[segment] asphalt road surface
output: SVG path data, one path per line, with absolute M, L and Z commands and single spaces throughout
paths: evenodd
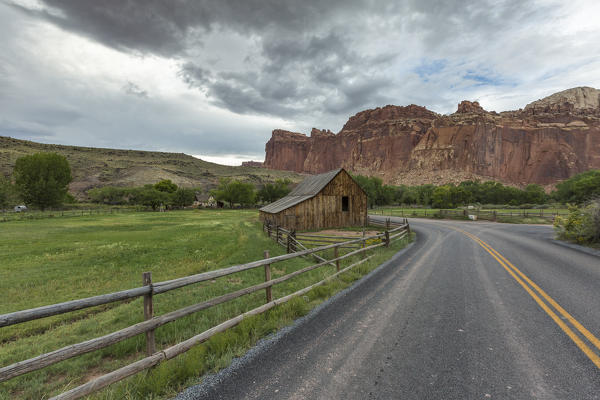
M 544 226 L 410 219 L 411 226 L 418 236 L 417 242 L 399 257 L 284 336 L 265 351 L 260 352 L 241 368 L 231 370 L 215 384 L 189 389 L 185 398 L 204 399 L 584 399 L 600 399 L 600 257 L 553 243 L 551 226 Z

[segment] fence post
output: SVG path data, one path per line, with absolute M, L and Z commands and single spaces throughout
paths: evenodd
M 386 221 L 386 230 L 389 230 L 390 228 L 390 218 L 387 218 Z
M 296 245 L 295 243 L 291 242 L 291 250 L 293 250 L 295 252 L 297 250 Z M 291 234 L 293 240 L 297 239 L 296 238 L 296 234 L 295 230 L 290 233 L 290 236 Z
M 277 244 L 279 244 L 280 236 L 280 227 L 278 226 L 276 226 L 276 240 Z
M 339 256 L 339 252 L 338 247 L 335 247 L 334 250 L 334 258 L 338 258 Z M 336 260 L 336 269 L 339 273 L 340 269 L 340 260 Z
M 288 255 L 290 252 L 291 239 L 290 238 L 290 234 L 288 231 L 287 238 L 287 247 L 286 251 Z
M 265 273 L 265 282 L 267 282 L 271 280 L 271 273 L 270 264 L 266 264 L 264 267 Z M 272 301 L 272 288 L 273 287 L 269 286 L 265 288 L 266 294 L 266 302 L 268 303 Z M 264 253 L 264 257 L 265 259 L 269 258 L 269 251 L 265 249 Z
M 145 320 L 153 319 L 153 305 L 152 290 L 150 293 L 144 296 L 144 316 Z M 147 355 L 149 356 L 155 353 L 155 339 L 154 330 L 146 331 L 146 343 Z M 143 272 L 143 285 L 152 287 L 152 276 L 151 272 Z
M 389 232 L 387 229 L 385 232 L 385 243 L 386 241 L 385 247 L 389 247 L 390 243 Z

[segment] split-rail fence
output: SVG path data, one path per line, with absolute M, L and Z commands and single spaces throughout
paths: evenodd
M 143 273 L 143 286 L 112 293 L 0 315 L 0 328 L 25 322 L 96 306 L 140 297 L 144 298 L 144 321 L 109 334 L 72 345 L 0 368 L 0 383 L 80 355 L 102 349 L 124 340 L 141 334 L 145 335 L 147 356 L 121 368 L 93 379 L 79 386 L 57 395 L 51 399 L 77 399 L 95 392 L 105 387 L 186 352 L 196 345 L 206 341 L 214 335 L 238 324 L 245 318 L 262 313 L 293 298 L 304 294 L 371 258 L 366 252 L 382 246 L 389 246 L 392 241 L 403 239 L 410 233 L 408 223 L 391 225 L 388 220 L 385 232 L 379 234 L 341 242 L 329 243 L 312 248 L 307 248 L 290 232 L 277 228 L 274 234 L 280 244 L 284 244 L 288 250 L 286 254 L 270 258 L 267 250 L 264 259 L 198 274 L 160 282 L 152 282 L 151 272 Z M 161 350 L 156 349 L 154 334 L 156 328 L 186 316 L 261 290 L 265 290 L 266 296 L 265 304 L 229 319 L 184 341 Z M 261 267 L 265 270 L 265 282 L 251 286 L 232 292 L 158 316 L 153 316 L 153 296 L 197 283 Z M 276 299 L 272 298 L 271 287 L 299 275 L 327 265 L 336 265 L 336 272 L 322 280 L 288 295 Z M 319 262 L 274 279 L 271 278 L 271 265 L 293 258 L 315 256 Z M 340 270 L 340 261 L 361 254 L 361 259 Z M 335 258 L 327 260 L 318 254 L 332 249 Z M 349 248 L 353 246 L 357 248 L 339 256 L 339 248 Z M 265 228 L 271 238 L 274 233 Z
M 522 218 L 543 218 L 553 222 L 560 213 L 541 209 L 539 210 L 506 210 L 498 211 L 494 210 L 468 209 L 461 210 L 449 209 L 436 209 L 416 208 L 408 210 L 406 209 L 381 208 L 379 209 L 370 210 L 371 214 L 375 215 L 403 217 L 438 217 L 442 218 L 447 217 L 462 217 L 466 218 L 470 215 L 475 215 L 478 219 L 496 221 L 499 217 Z

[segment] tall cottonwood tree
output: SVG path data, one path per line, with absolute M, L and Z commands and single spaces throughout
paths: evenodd
M 70 165 L 64 156 L 54 153 L 39 153 L 31 155 L 24 156 L 16 160 L 14 170 L 15 184 L 22 198 L 26 204 L 37 206 L 43 211 L 47 208 L 54 207 L 61 205 L 67 195 L 68 185 L 72 180 Z

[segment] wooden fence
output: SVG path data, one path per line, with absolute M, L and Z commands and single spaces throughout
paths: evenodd
M 286 248 L 287 253 L 297 251 L 300 249 L 306 250 L 308 246 L 313 247 L 321 245 L 326 245 L 334 243 L 338 243 L 343 244 L 338 248 L 358 248 L 365 247 L 365 243 L 370 238 L 365 238 L 365 230 L 363 229 L 361 238 L 362 242 L 356 243 L 346 243 L 358 238 L 355 236 L 331 236 L 308 233 L 297 233 L 275 225 L 267 221 L 263 222 L 263 231 L 280 245 Z M 372 226 L 382 228 L 386 231 L 390 231 L 396 228 L 404 228 L 410 230 L 407 218 L 400 222 L 393 221 L 389 218 L 382 220 L 367 217 L 367 226 Z
M 470 215 L 475 215 L 479 219 L 494 221 L 499 217 L 519 217 L 523 218 L 534 217 L 547 219 L 553 221 L 559 213 L 541 209 L 537 210 L 533 209 L 529 210 L 499 211 L 493 210 L 471 209 L 458 210 L 452 209 L 421 209 L 417 208 L 409 210 L 389 208 L 382 208 L 369 211 L 373 215 L 408 217 L 431 217 L 438 216 L 443 218 L 447 216 L 458 217 L 463 217 L 467 218 Z
M 266 251 L 264 259 L 167 281 L 153 283 L 149 272 L 143 274 L 143 286 L 112 293 L 0 315 L 0 328 L 42 318 L 124 300 L 140 297 L 144 298 L 144 321 L 109 334 L 69 346 L 0 368 L 0 382 L 2 382 L 83 354 L 102 349 L 124 340 L 141 334 L 145 335 L 147 356 L 135 362 L 97 378 L 52 398 L 53 399 L 77 399 L 97 391 L 105 387 L 188 351 L 194 346 L 207 340 L 214 335 L 238 324 L 245 318 L 262 313 L 293 298 L 304 294 L 369 259 L 367 252 L 381 246 L 389 246 L 392 241 L 403 239 L 409 234 L 408 224 L 402 224 L 381 234 L 330 244 L 308 249 L 297 240 L 291 232 L 279 229 L 271 230 L 265 228 L 271 238 L 275 235 L 278 242 L 288 248 L 288 254 L 270 257 Z M 261 290 L 266 290 L 266 304 L 229 319 L 193 337 L 164 349 L 157 351 L 155 346 L 154 329 L 186 316 Z M 265 282 L 222 295 L 157 317 L 153 316 L 153 296 L 190 285 L 261 267 L 265 269 Z M 271 288 L 296 276 L 327 265 L 336 265 L 336 272 L 320 281 L 286 296 L 273 300 Z M 271 265 L 293 258 L 315 256 L 320 262 L 271 280 Z M 361 254 L 361 259 L 340 270 L 340 261 Z M 334 259 L 325 260 L 319 253 L 330 249 L 334 250 Z M 359 247 L 340 256 L 339 248 L 354 246 Z
M 32 211 L 30 210 L 21 212 L 17 212 L 4 210 L 0 211 L 0 222 L 5 222 L 27 220 L 33 220 L 50 218 L 63 217 L 88 216 L 93 215 L 103 215 L 120 213 L 135 212 L 137 209 L 129 208 L 99 208 L 95 209 L 84 209 L 60 210 Z

